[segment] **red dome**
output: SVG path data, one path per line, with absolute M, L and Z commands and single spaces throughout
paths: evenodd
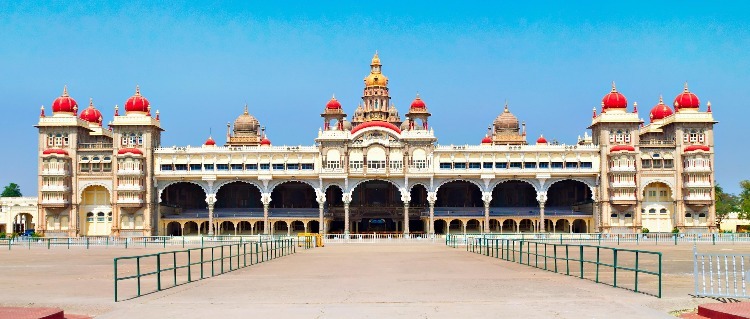
M 627 100 L 623 94 L 619 93 L 616 89 L 614 82 L 612 84 L 612 88 L 611 92 L 604 96 L 602 100 L 603 106 L 603 110 L 612 108 L 621 109 L 627 108 Z
M 271 145 L 271 141 L 267 138 L 265 137 L 261 140 L 260 145 L 269 145 L 269 146 Z
M 205 141 L 204 145 L 207 145 L 211 146 L 216 145 L 216 143 L 212 137 L 210 137 Z
M 484 144 L 489 144 L 493 143 L 492 137 L 491 139 L 489 136 L 486 136 L 482 139 L 481 143 Z
M 546 139 L 542 136 L 544 135 L 540 135 L 540 139 L 539 137 L 536 142 L 538 144 L 544 144 L 548 143 Z
M 660 120 L 669 116 L 673 114 L 673 112 L 671 108 L 667 105 L 663 103 L 663 99 L 660 95 L 659 103 L 655 106 L 654 106 L 650 112 L 650 119 L 652 122 L 656 120 Z
M 340 102 L 334 97 L 333 96 L 326 105 L 326 108 L 329 109 L 341 109 L 342 107 Z
M 687 108 L 695 109 L 699 108 L 700 102 L 698 97 L 694 93 L 690 92 L 688 88 L 687 83 L 685 83 L 684 89 L 682 93 L 681 93 L 675 97 L 674 104 L 676 111 L 679 111 L 680 109 Z
M 91 100 L 90 98 L 90 103 L 88 107 L 80 113 L 80 118 L 88 122 L 97 124 L 101 127 L 103 119 L 102 114 L 102 113 L 94 107 L 92 98 Z
M 412 102 L 410 106 L 410 108 L 413 108 L 422 109 L 426 108 L 426 105 L 422 99 L 421 99 L 418 94 L 415 99 Z
M 43 151 L 43 155 L 51 155 L 49 154 L 63 155 L 67 156 L 68 154 L 68 152 L 62 149 L 47 149 Z
M 138 112 L 147 113 L 150 111 L 149 108 L 150 105 L 148 100 L 140 94 L 139 86 L 136 86 L 136 93 L 125 102 L 125 106 L 126 114 L 130 112 Z
M 52 106 L 53 113 L 71 113 L 76 116 L 77 104 L 75 100 L 69 96 L 67 90 L 67 86 L 65 86 L 62 95 L 54 100 Z
M 371 121 L 369 122 L 365 122 L 358 125 L 351 130 L 352 135 L 353 134 L 360 130 L 370 127 L 380 127 L 389 129 L 394 131 L 400 134 L 402 132 L 401 131 L 398 127 L 391 123 L 380 121 Z
M 143 154 L 139 149 L 133 148 L 122 148 L 124 149 L 120 149 L 118 152 L 119 155 L 129 154 L 138 155 L 143 155 Z
M 625 151 L 634 152 L 635 150 L 635 148 L 633 146 L 629 145 L 615 145 L 617 146 L 613 146 L 610 150 L 610 152 L 614 152 Z
M 686 147 L 685 146 L 684 152 L 699 151 L 711 152 L 710 151 L 710 147 L 709 147 L 705 145 L 691 145 Z

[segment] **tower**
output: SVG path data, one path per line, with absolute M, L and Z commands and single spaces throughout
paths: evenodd
M 363 102 L 362 109 L 358 108 L 352 120 L 352 124 L 355 126 L 364 122 L 375 121 L 381 121 L 388 122 L 397 126 L 401 126 L 401 119 L 394 105 L 391 105 L 388 87 L 388 77 L 382 73 L 380 60 L 377 51 L 372 59 L 370 66 L 371 66 L 370 74 L 364 78 L 365 87 L 362 98 Z

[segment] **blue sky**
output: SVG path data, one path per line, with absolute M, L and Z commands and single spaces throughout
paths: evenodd
M 371 55 L 378 49 L 395 105 L 403 115 L 418 91 L 433 115 L 430 121 L 441 144 L 477 144 L 507 99 L 512 112 L 527 124 L 530 141 L 542 133 L 547 137 L 572 144 L 590 123 L 591 107 L 598 107 L 612 80 L 631 103 L 638 102 L 643 119 L 662 93 L 671 102 L 686 80 L 704 105 L 710 99 L 716 120 L 716 177 L 726 190 L 737 193 L 739 180 L 750 178 L 745 160 L 750 154 L 742 135 L 750 114 L 744 100 L 750 79 L 750 23 L 745 14 L 750 6 L 742 2 L 721 2 L 720 7 L 706 1 L 650 2 L 580 2 L 575 6 L 561 2 L 509 3 L 369 2 L 219 2 L 191 3 L 180 1 L 156 5 L 151 2 L 117 2 L 97 1 L 88 3 L 4 1 L 0 3 L 0 91 L 3 101 L 0 128 L 6 139 L 0 170 L 0 185 L 17 181 L 26 195 L 34 195 L 36 184 L 36 123 L 41 104 L 48 108 L 66 84 L 81 107 L 91 98 L 105 116 L 105 122 L 111 119 L 115 103 L 121 106 L 139 84 L 142 92 L 162 114 L 163 145 L 200 145 L 211 131 L 221 144 L 227 123 L 241 113 L 245 103 L 266 128 L 273 144 L 311 145 L 323 120 L 318 116 L 333 93 L 351 115 L 360 98 Z

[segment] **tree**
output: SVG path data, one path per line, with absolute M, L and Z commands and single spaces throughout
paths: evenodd
M 740 212 L 741 218 L 746 219 L 750 219 L 750 180 L 744 180 L 740 182 L 741 190 L 740 194 L 736 200 L 736 207 Z
M 716 223 L 718 228 L 720 228 L 722 220 L 728 217 L 729 213 L 737 211 L 737 197 L 731 194 L 725 193 L 720 185 L 716 184 L 715 187 L 715 198 L 716 202 L 715 206 L 716 210 Z
M 15 183 L 10 183 L 9 185 L 5 187 L 0 197 L 21 197 L 22 195 L 20 188 L 20 186 Z

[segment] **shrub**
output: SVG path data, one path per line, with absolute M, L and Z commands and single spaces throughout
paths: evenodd
M 672 233 L 676 234 L 679 233 L 679 229 L 676 227 L 674 227 L 672 231 Z
M 648 228 L 642 228 L 641 232 L 644 233 L 648 233 L 650 232 Z

